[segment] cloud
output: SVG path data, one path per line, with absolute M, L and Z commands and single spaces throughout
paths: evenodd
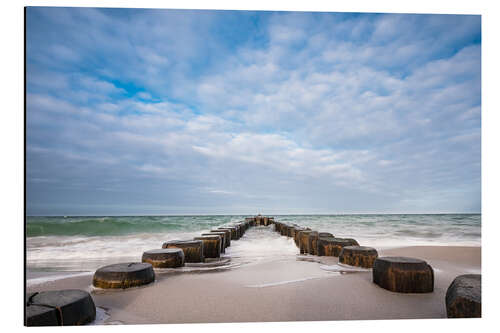
M 355 212 L 480 211 L 481 141 L 481 71 L 480 18 L 476 16 L 434 15 L 399 15 L 320 13 L 280 13 L 58 8 L 32 8 L 28 8 L 27 169 L 29 211 L 36 214 L 39 206 L 69 215 L 68 207 L 121 206 L 133 211 L 134 207 L 187 207 L 185 212 L 228 212 L 232 207 L 271 208 L 288 212 Z

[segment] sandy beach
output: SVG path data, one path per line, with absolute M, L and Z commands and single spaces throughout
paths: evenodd
M 97 307 L 106 312 L 105 320 L 100 321 L 104 324 L 199 323 L 294 321 L 363 320 L 385 319 L 446 318 L 445 299 L 446 289 L 457 275 L 469 273 L 481 273 L 481 247 L 441 246 L 413 246 L 379 250 L 379 256 L 410 256 L 426 260 L 433 267 L 435 276 L 434 292 L 426 294 L 403 294 L 391 292 L 381 288 L 373 283 L 371 270 L 352 271 L 338 264 L 338 258 L 300 255 L 276 259 L 205 271 L 178 272 L 172 271 L 156 271 L 156 281 L 150 285 L 126 290 L 101 290 L 92 288 L 92 274 L 82 275 L 35 284 L 28 283 L 28 292 L 33 291 L 77 288 L 90 291 Z M 227 251 L 226 257 L 231 258 L 231 251 Z

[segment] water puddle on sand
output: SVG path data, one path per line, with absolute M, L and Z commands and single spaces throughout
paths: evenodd
M 222 257 L 219 259 L 210 259 L 203 263 L 185 263 L 184 267 L 170 268 L 154 268 L 155 272 L 159 274 L 178 273 L 180 274 L 185 273 L 197 273 L 215 271 L 225 270 L 237 267 L 240 265 L 237 263 L 233 263 L 230 257 Z

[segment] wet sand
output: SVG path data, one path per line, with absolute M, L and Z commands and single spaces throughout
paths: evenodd
M 97 306 L 105 309 L 110 316 L 104 323 L 144 324 L 151 323 L 196 323 L 347 320 L 400 319 L 423 318 L 446 318 L 445 293 L 450 283 L 458 274 L 481 273 L 481 247 L 414 246 L 410 247 L 380 250 L 379 255 L 411 256 L 424 259 L 433 267 L 435 274 L 434 292 L 426 294 L 401 294 L 384 290 L 373 283 L 371 270 L 359 272 L 335 272 L 324 268 L 338 269 L 338 259 L 333 257 L 299 256 L 294 258 L 250 264 L 235 268 L 201 272 L 173 273 L 169 272 L 157 273 L 155 282 L 143 287 L 114 291 L 94 290 L 91 285 L 92 275 L 71 277 L 28 287 L 28 291 L 76 288 L 90 291 Z

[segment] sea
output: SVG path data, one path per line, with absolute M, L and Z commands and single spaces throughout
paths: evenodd
M 218 215 L 214 216 L 27 216 L 26 221 L 26 267 L 28 283 L 60 276 L 59 273 L 85 274 L 93 272 L 101 266 L 121 262 L 140 261 L 144 251 L 161 247 L 165 241 L 177 239 L 190 239 L 213 228 L 244 220 L 248 215 Z M 371 246 L 379 249 L 419 245 L 481 246 L 481 214 L 370 214 L 368 215 L 273 215 L 276 221 L 293 223 L 322 232 L 329 232 L 338 237 L 355 238 L 360 245 Z M 293 240 L 272 232 L 272 226 L 251 228 L 240 240 L 232 242 L 225 255 L 240 264 L 249 264 L 265 260 L 273 260 L 295 256 L 298 252 Z

